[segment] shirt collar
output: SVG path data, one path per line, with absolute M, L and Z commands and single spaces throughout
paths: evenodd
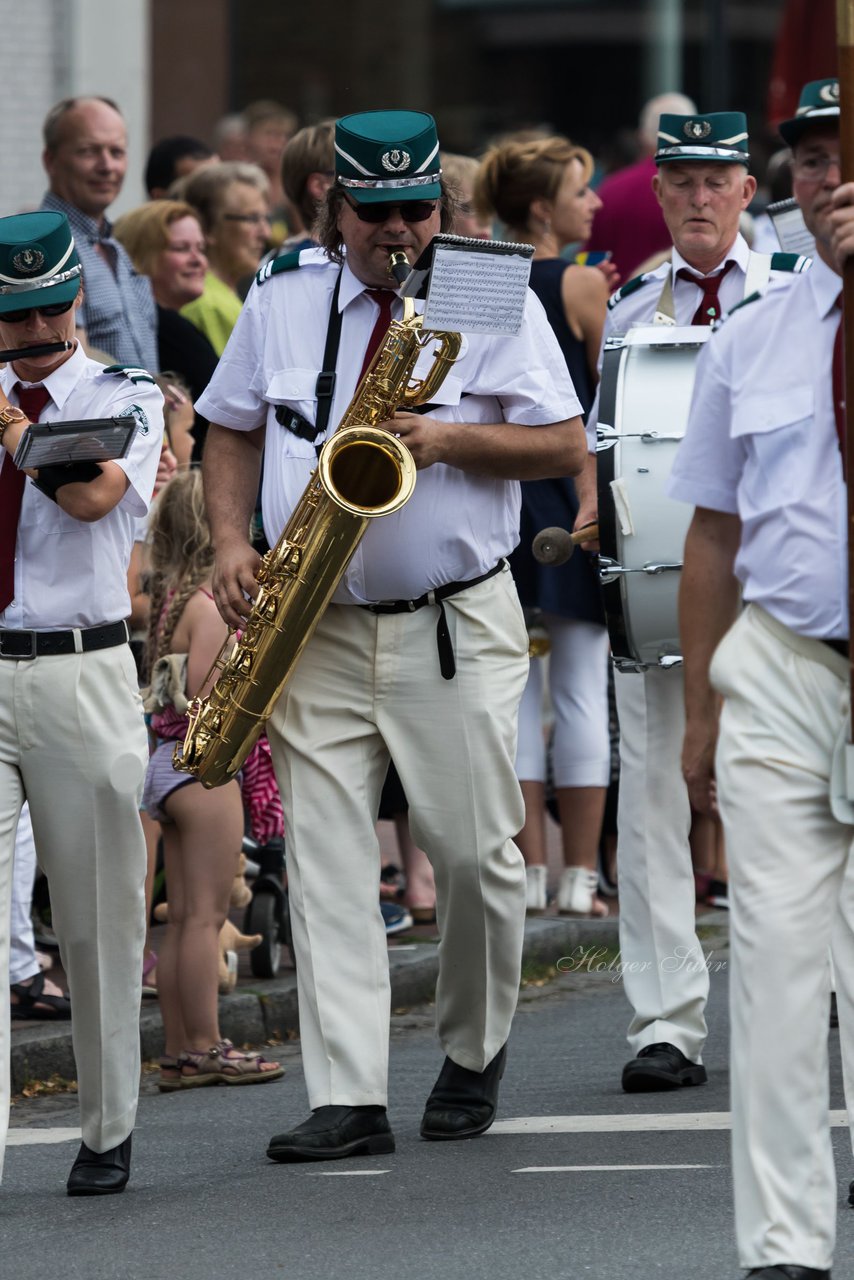
M 67 217 L 73 233 L 85 236 L 90 243 L 112 238 L 112 223 L 104 216 L 99 222 L 87 215 L 77 207 L 67 202 L 52 192 L 47 192 L 42 202 L 42 207 L 63 213 Z
M 43 385 L 48 392 L 53 402 L 58 409 L 62 408 L 78 382 L 87 358 L 78 340 L 74 351 L 56 370 L 44 379 L 41 384 L 22 384 L 26 385 Z M 8 394 L 20 380 L 10 363 L 2 372 L 2 383 L 4 391 Z
M 812 291 L 819 317 L 824 320 L 834 309 L 839 295 L 842 289 L 842 278 L 834 271 L 816 254 L 813 258 L 812 266 L 806 274 Z
M 341 313 L 352 301 L 370 288 L 356 277 L 345 260 L 342 270 L 341 285 L 339 293 L 339 309 Z
M 746 275 L 750 254 L 750 250 L 743 236 L 739 233 L 731 247 L 724 256 L 719 264 L 709 275 L 719 274 L 727 261 L 734 261 Z M 700 280 L 704 276 L 685 260 L 674 245 L 672 255 L 673 278 L 676 279 L 676 273 L 683 268 Z

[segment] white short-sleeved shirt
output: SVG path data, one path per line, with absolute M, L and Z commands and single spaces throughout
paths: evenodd
M 770 285 L 765 296 L 736 311 L 709 340 L 700 354 L 688 427 L 673 468 L 668 489 L 672 497 L 700 507 L 738 515 L 743 525 L 735 568 L 747 601 L 757 603 L 794 631 L 807 637 L 842 638 L 848 635 L 847 594 L 846 497 L 832 401 L 832 356 L 840 315 L 836 305 L 842 279 L 816 257 L 808 274 Z
M 690 324 L 703 296 L 701 287 L 677 276 L 682 268 L 701 282 L 705 277 L 691 267 L 674 246 L 671 259 L 642 277 L 644 283 L 623 296 L 619 290 L 610 300 L 599 358 L 599 368 L 601 372 L 605 343 L 612 337 L 625 334 L 633 327 L 652 324 L 666 280 L 672 271 L 673 306 L 677 325 L 686 326 Z M 722 262 L 708 275 L 715 276 L 721 272 L 728 261 L 734 262 L 721 283 L 719 296 L 722 315 L 726 313 L 745 298 L 751 253 L 745 239 L 739 234 Z M 587 418 L 586 429 L 589 452 L 595 452 L 597 441 L 596 431 L 599 413 L 599 392 Z
M 210 421 L 235 430 L 250 430 L 266 424 L 262 505 L 266 537 L 274 544 L 303 492 L 316 462 L 315 445 L 296 436 L 276 422 L 276 407 L 287 406 L 314 423 L 316 414 L 315 384 L 322 365 L 331 301 L 339 269 L 321 250 L 303 251 L 300 267 L 254 285 L 211 382 L 195 407 Z M 335 602 L 357 604 L 413 597 L 451 581 L 466 581 L 488 570 L 518 543 L 520 489 L 517 481 L 475 476 L 441 463 L 419 471 L 414 493 L 401 511 L 375 521 L 368 529 L 336 593 Z M 582 412 L 559 348 L 538 299 L 529 291 L 524 323 L 518 337 L 465 336 L 461 356 L 432 400 L 429 417 L 463 423 L 509 422 L 535 427 L 574 418 Z M 342 272 L 339 300 L 342 326 L 330 428 L 341 420 L 354 394 L 378 307 L 345 263 Z M 423 355 L 414 374 L 420 378 L 431 360 Z
M 102 365 L 88 358 L 79 345 L 70 357 L 42 383 L 52 397 L 39 416 L 41 421 L 79 420 L 134 415 L 138 425 L 127 457 L 116 461 L 129 478 L 129 486 L 119 505 L 98 521 L 86 522 L 72 518 L 28 480 L 24 487 L 16 547 L 14 600 L 0 613 L 1 628 L 55 630 L 94 626 L 127 618 L 131 610 L 127 587 L 127 569 L 138 516 L 146 513 L 154 486 L 163 432 L 163 396 L 151 381 L 133 382 L 123 374 L 106 374 Z M 0 382 L 11 403 L 17 404 L 16 386 L 18 379 L 10 364 L 0 374 Z M 3 465 L 11 465 L 11 457 L 3 453 Z

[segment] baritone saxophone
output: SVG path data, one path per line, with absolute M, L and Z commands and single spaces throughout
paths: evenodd
M 190 702 L 186 738 L 173 751 L 174 768 L 189 773 L 210 789 L 235 777 L 261 733 L 302 652 L 332 596 L 370 521 L 399 510 L 414 492 L 416 465 L 404 442 L 376 424 L 390 420 L 397 409 L 429 403 L 459 354 L 461 339 L 459 333 L 426 331 L 411 299 L 406 298 L 402 321 L 392 321 L 384 340 L 363 377 L 336 433 L 323 445 L 315 471 L 276 545 L 263 557 L 257 577 L 259 589 L 243 631 L 232 647 L 230 637 L 208 676 L 219 673 L 208 695 Z M 420 351 L 435 342 L 432 365 L 424 379 L 412 379 Z M 410 271 L 404 253 L 394 253 L 388 268 L 399 280 Z

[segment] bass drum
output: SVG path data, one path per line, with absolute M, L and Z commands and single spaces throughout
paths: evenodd
M 652 326 L 635 328 L 606 344 L 600 389 L 598 464 L 600 548 L 600 571 L 607 623 L 615 665 L 622 670 L 642 670 L 650 666 L 673 666 L 681 662 L 678 622 L 678 592 L 685 536 L 693 513 L 691 507 L 666 497 L 665 487 L 687 423 L 698 353 L 711 332 L 707 326 Z

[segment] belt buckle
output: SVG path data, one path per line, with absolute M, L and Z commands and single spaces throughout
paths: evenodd
M 37 655 L 36 650 L 37 633 L 33 630 L 21 630 L 13 633 L 0 631 L 0 659 L 34 660 Z M 5 647 L 5 639 L 12 633 L 16 639 L 27 637 L 29 641 L 29 652 L 8 652 Z

